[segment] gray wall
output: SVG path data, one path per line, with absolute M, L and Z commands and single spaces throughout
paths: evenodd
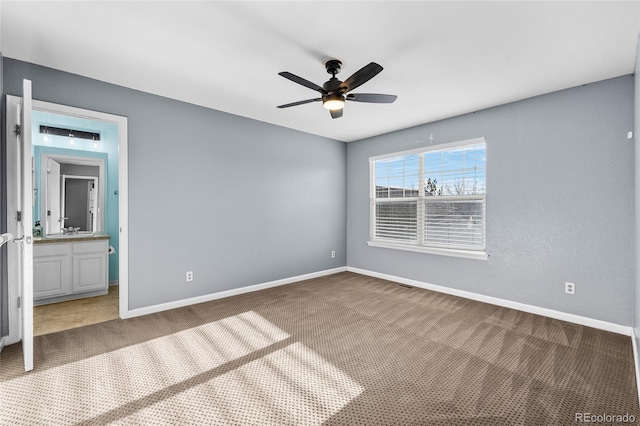
M 640 348 L 640 143 L 640 77 L 637 72 L 640 71 L 640 34 L 637 45 L 634 80 L 634 127 L 635 159 L 635 236 L 636 249 L 635 254 L 635 310 L 634 327 L 636 342 Z M 636 371 L 640 370 L 640 364 L 637 364 L 640 360 L 636 359 Z
M 633 144 L 625 138 L 633 123 L 633 77 L 627 76 L 542 96 L 345 145 L 334 141 L 6 58 L 4 62 L 4 89 L 7 94 L 19 94 L 22 77 L 33 80 L 36 99 L 128 116 L 129 120 L 130 301 L 132 309 L 341 266 L 352 266 L 627 325 L 633 324 L 634 300 L 634 231 Z M 368 157 L 428 145 L 430 133 L 436 144 L 482 136 L 487 138 L 488 163 L 487 180 L 487 245 L 490 258 L 486 262 L 368 247 Z M 564 281 L 576 282 L 576 296 L 564 295 Z M 188 285 L 183 280 L 187 269 L 195 272 L 195 281 Z M 329 257 L 331 250 L 337 250 L 336 260 Z
M 8 288 L 7 265 L 7 251 L 5 245 L 0 250 L 0 338 L 9 335 L 8 322 Z M 4 143 L 0 143 L 0 194 L 6 194 L 6 147 Z M 6 232 L 6 227 L 7 219 L 6 213 L 7 201 L 5 195 L 0 198 L 0 233 Z M 0 133 L 0 141 L 3 140 L 5 133 L 5 96 L 0 96 Z M 4 95 L 3 86 L 3 57 L 0 52 L 0 95 Z
M 128 117 L 129 167 L 129 283 L 130 308 L 138 308 L 290 277 L 346 265 L 346 148 L 344 143 L 220 112 L 59 71 L 5 58 L 4 77 L 5 93 L 19 95 L 23 78 L 32 79 L 34 99 L 116 114 Z M 194 282 L 185 283 L 185 271 L 194 271 Z M 332 250 L 338 252 L 335 260 L 329 256 Z
M 633 125 L 633 76 L 617 78 L 545 95 L 498 107 L 348 144 L 347 151 L 347 238 L 349 266 L 500 298 L 629 326 L 633 323 L 634 301 L 634 174 L 633 143 L 625 137 Z M 487 250 L 490 256 L 488 262 L 370 247 L 367 246 L 369 222 L 369 180 L 368 157 L 410 149 L 428 145 L 431 133 L 436 144 L 485 136 L 487 141 Z M 572 296 L 564 293 L 564 281 L 576 282 L 576 294 Z

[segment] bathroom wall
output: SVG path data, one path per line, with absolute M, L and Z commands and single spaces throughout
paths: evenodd
M 5 58 L 4 81 L 6 94 L 20 95 L 23 77 L 32 80 L 35 99 L 124 116 L 128 117 L 129 207 L 129 300 L 131 309 L 149 306 L 345 266 L 346 262 L 346 148 L 344 143 L 182 102 L 11 59 Z M 194 271 L 194 282 L 185 283 L 185 271 Z M 330 256 L 332 250 L 336 250 L 336 258 Z
M 634 257 L 636 252 L 634 236 L 634 145 L 626 136 L 633 127 L 633 76 L 622 76 L 400 131 L 350 143 L 347 150 L 348 188 L 348 266 L 508 300 L 629 326 L 633 323 L 634 299 Z M 486 247 L 490 259 L 482 261 L 395 250 L 368 246 L 369 230 L 369 157 L 432 145 L 431 136 L 434 145 L 479 137 L 486 137 L 487 165 Z M 576 283 L 575 295 L 565 294 L 564 282 Z

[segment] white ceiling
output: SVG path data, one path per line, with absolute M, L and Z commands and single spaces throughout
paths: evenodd
M 456 2 L 342 1 L 308 2 L 296 1 L 220 2 L 10 1 L 0 1 L 0 50 L 5 57 L 18 59 L 334 139 L 351 141 L 474 111 L 541 94 L 634 72 L 635 52 L 640 23 L 640 2 L 634 1 L 493 2 L 489 1 Z M 337 76 L 342 80 L 373 60 L 385 70 L 352 93 L 385 93 L 399 95 L 395 104 L 381 105 L 348 102 L 342 118 L 333 120 L 319 102 L 280 110 L 276 105 L 317 97 L 318 93 L 278 76 L 279 71 L 288 71 L 320 85 L 329 78 L 322 63 L 331 57 L 343 60 L 343 72 Z

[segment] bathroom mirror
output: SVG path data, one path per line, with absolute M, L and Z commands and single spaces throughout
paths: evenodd
M 49 154 L 42 154 L 39 164 L 40 183 L 40 220 L 45 236 L 49 235 L 62 234 L 64 229 L 69 227 L 78 228 L 79 233 L 95 233 L 104 232 L 104 160 L 100 158 L 78 157 L 71 157 Z

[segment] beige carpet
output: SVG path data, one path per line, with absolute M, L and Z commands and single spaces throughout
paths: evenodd
M 36 337 L 35 371 L 24 374 L 20 345 L 7 346 L 0 355 L 0 425 L 70 424 L 345 425 L 575 425 L 576 414 L 633 416 L 640 419 L 630 338 L 533 315 L 349 273 L 339 274 L 124 321 L 117 320 Z

